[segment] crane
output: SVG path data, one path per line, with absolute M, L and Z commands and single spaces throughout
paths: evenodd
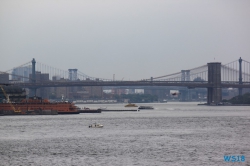
M 10 101 L 9 97 L 6 93 L 3 87 L 2 86 L 1 84 L 0 87 L 3 92 L 3 93 L 5 96 L 7 100 L 7 103 L 9 103 L 14 112 L 21 112 L 21 110 L 16 110 L 12 103 Z

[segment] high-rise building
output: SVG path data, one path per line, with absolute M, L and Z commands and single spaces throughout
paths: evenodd
M 36 70 L 35 76 L 36 74 L 35 79 L 36 77 L 36 83 L 39 83 L 51 81 L 49 79 L 49 75 L 48 73 L 44 73 L 38 72 Z M 36 91 L 36 95 L 40 97 L 47 98 L 49 97 L 50 87 L 45 87 L 41 88 L 38 88 Z M 29 78 L 32 78 L 32 74 L 31 75 L 30 73 Z
M 69 80 L 72 81 L 76 81 L 77 79 L 77 70 L 79 69 L 68 69 L 69 73 Z
M 32 72 L 32 66 L 30 65 L 31 66 L 20 67 L 13 69 L 12 74 L 12 80 L 16 80 L 24 82 L 28 82 L 29 80 L 29 76 Z
M 0 74 L 0 83 L 9 83 L 9 74 L 5 73 L 7 74 Z

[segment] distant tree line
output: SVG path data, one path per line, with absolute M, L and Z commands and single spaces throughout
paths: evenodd
M 250 104 L 250 93 L 245 93 L 244 95 L 240 96 L 239 95 L 232 98 L 233 99 L 227 100 L 222 100 L 225 102 L 229 102 L 233 104 Z

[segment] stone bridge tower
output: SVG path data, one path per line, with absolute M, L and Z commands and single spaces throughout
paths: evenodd
M 208 87 L 207 90 L 207 103 L 208 105 L 213 104 L 218 105 L 222 100 L 222 96 L 221 79 L 221 63 L 217 62 L 212 62 L 214 63 L 208 63 L 208 83 L 213 85 L 211 86 L 213 87 Z

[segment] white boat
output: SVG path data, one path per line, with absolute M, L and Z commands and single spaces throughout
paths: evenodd
M 89 124 L 89 128 L 103 128 L 104 126 L 100 124 L 95 123 L 90 125 Z

